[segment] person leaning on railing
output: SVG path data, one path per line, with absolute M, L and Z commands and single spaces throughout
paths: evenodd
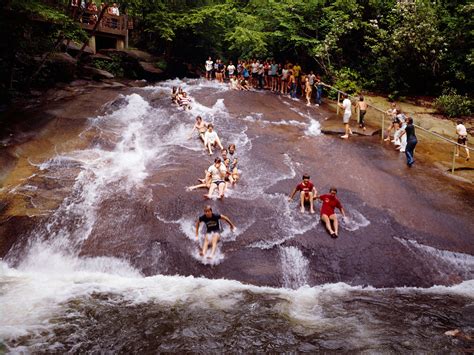
M 118 16 L 120 16 L 119 7 L 118 9 L 117 3 L 113 3 L 113 5 L 108 8 L 107 11 L 110 16 L 111 14 L 111 27 L 114 28 L 118 28 Z

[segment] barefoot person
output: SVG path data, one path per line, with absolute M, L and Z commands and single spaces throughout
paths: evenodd
M 217 244 L 220 238 L 220 225 L 219 221 L 222 219 L 228 223 L 232 231 L 235 229 L 235 225 L 231 222 L 229 218 L 224 215 L 220 214 L 216 214 L 212 212 L 211 206 L 207 205 L 204 209 L 204 214 L 199 217 L 196 223 L 196 242 L 199 238 L 199 227 L 201 222 L 205 223 L 206 227 L 206 233 L 204 239 L 203 247 L 200 253 L 201 256 L 205 256 L 207 252 L 208 246 L 210 241 L 212 240 L 211 255 L 206 258 L 212 259 L 215 255 Z
M 345 216 L 345 212 L 340 202 L 336 196 L 338 190 L 334 187 L 330 187 L 329 194 L 325 194 L 318 197 L 323 203 L 321 209 L 321 220 L 325 223 L 326 227 L 330 234 L 332 238 L 338 238 L 338 221 L 335 212 L 336 206 L 340 211 L 344 218 Z M 334 227 L 332 227 L 331 222 L 333 223 Z
M 206 198 L 212 198 L 213 193 L 217 188 L 219 195 L 218 199 L 223 199 L 226 186 L 225 178 L 227 171 L 226 167 L 222 163 L 220 158 L 215 158 L 214 164 L 209 167 L 207 172 L 206 179 L 210 179 L 211 183 L 209 189 L 208 194 L 203 196 Z
M 352 105 L 346 93 L 343 93 L 343 97 L 344 99 L 342 103 L 343 104 L 339 103 L 338 104 L 344 111 L 343 115 L 343 119 L 345 134 L 340 138 L 347 139 L 348 139 L 351 132 L 349 125 L 350 117 L 351 119 L 352 109 Z
M 204 121 L 203 121 L 201 116 L 197 116 L 196 119 L 196 123 L 195 123 L 191 132 L 188 139 L 191 138 L 194 131 L 197 131 L 199 135 L 199 137 L 204 143 L 204 136 L 207 130 L 208 123 Z
M 207 149 L 208 149 L 209 153 L 211 156 L 213 152 L 213 148 L 217 145 L 221 150 L 224 149 L 219 138 L 217 134 L 213 129 L 213 124 L 208 124 L 207 130 L 204 135 L 204 144 Z
M 313 200 L 317 197 L 317 191 L 313 184 L 310 180 L 310 175 L 304 174 L 302 178 L 302 182 L 297 185 L 290 195 L 288 199 L 290 201 L 292 200 L 297 191 L 300 191 L 300 203 L 301 213 L 304 213 L 305 209 L 304 204 L 309 202 L 310 206 L 310 213 L 313 214 L 315 213 L 314 208 L 314 204 Z

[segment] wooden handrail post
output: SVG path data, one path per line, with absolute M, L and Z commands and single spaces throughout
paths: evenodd
M 455 144 L 454 146 L 453 153 L 452 164 L 451 173 L 454 174 L 455 168 L 455 162 L 457 146 Z
M 340 92 L 338 89 L 337 102 L 337 116 L 339 113 L 339 108 L 340 96 Z
M 381 140 L 383 144 L 384 141 L 384 127 L 385 113 L 382 113 L 382 123 L 381 128 L 382 126 L 381 131 Z

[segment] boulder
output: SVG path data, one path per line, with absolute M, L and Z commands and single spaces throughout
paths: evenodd
M 95 80 L 108 79 L 110 79 L 114 78 L 114 75 L 107 71 L 96 68 L 89 66 L 83 66 L 80 71 L 82 75 L 86 77 L 90 77 Z
M 162 78 L 164 73 L 162 69 L 156 67 L 151 63 L 144 62 L 140 61 L 139 64 L 142 71 L 143 76 L 148 79 L 153 80 L 157 80 Z
M 74 80 L 76 71 L 77 64 L 77 60 L 72 57 L 66 53 L 52 53 L 46 61 L 46 65 L 48 73 L 48 76 L 50 76 L 50 79 L 56 82 L 69 82 Z
M 82 49 L 83 44 L 79 44 L 73 41 L 69 41 L 69 43 L 68 44 L 68 40 L 64 40 L 62 44 L 63 48 L 67 51 L 72 53 L 75 55 L 79 54 L 81 47 Z M 84 54 L 88 54 L 90 55 L 94 54 L 94 52 L 92 48 L 86 45 L 86 46 L 83 51 Z

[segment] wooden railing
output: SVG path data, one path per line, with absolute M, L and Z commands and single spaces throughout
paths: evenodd
M 416 124 L 413 124 L 416 128 L 434 137 L 452 145 L 453 147 L 452 160 L 451 169 L 451 173 L 454 174 L 455 168 L 456 148 L 463 149 L 467 148 L 473 153 L 474 149 L 465 145 L 460 144 L 453 140 L 443 136 L 437 133 L 426 129 Z M 385 121 L 388 115 L 386 111 L 380 108 L 370 104 L 368 106 L 376 111 L 380 114 L 381 132 L 381 139 L 383 143 L 385 131 Z M 352 100 L 358 100 L 358 97 L 352 96 L 330 85 L 323 83 L 320 84 L 328 88 L 337 92 L 337 103 L 341 102 L 340 101 L 341 94 L 346 94 Z M 359 115 L 358 105 L 356 105 L 357 115 Z M 339 113 L 339 105 L 337 105 L 336 112 Z M 391 118 L 388 118 L 389 122 L 391 122 Z
M 97 28 L 97 32 L 103 32 L 112 34 L 123 35 L 125 36 L 128 29 L 127 19 L 127 15 L 123 15 L 117 16 L 108 14 L 104 14 Z M 91 30 L 93 29 L 98 19 L 100 11 L 95 12 L 86 10 L 82 14 L 79 19 L 84 29 Z

